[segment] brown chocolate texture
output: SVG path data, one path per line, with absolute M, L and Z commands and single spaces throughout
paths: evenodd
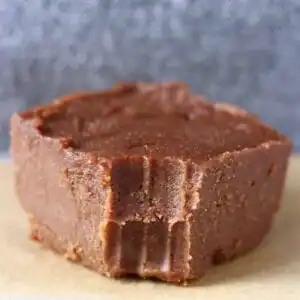
M 257 246 L 270 228 L 274 215 L 280 204 L 291 143 L 287 138 L 262 123 L 256 118 L 239 109 L 229 106 L 210 104 L 197 95 L 193 95 L 185 85 L 178 83 L 154 84 L 137 83 L 133 84 L 121 84 L 107 92 L 82 93 L 61 98 L 48 105 L 13 115 L 11 122 L 12 151 L 15 167 L 16 190 L 21 204 L 30 217 L 31 237 L 69 259 L 99 272 L 112 276 L 138 275 L 142 277 L 156 277 L 167 281 L 178 282 L 201 277 L 212 265 L 229 260 Z

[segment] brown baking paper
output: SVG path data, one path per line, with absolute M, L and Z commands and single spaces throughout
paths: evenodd
M 187 287 L 181 287 L 149 281 L 135 280 L 115 280 L 106 278 L 82 267 L 71 263 L 44 249 L 28 239 L 27 221 L 14 195 L 12 178 L 11 165 L 7 163 L 0 163 L 0 254 L 0 298 L 7 297 L 15 299 L 146 299 L 210 299 L 235 300 L 252 299 L 300 299 L 300 171 L 300 158 L 293 158 L 289 170 L 283 205 L 271 232 L 258 249 L 243 257 L 225 265 L 214 268 L 205 278 Z

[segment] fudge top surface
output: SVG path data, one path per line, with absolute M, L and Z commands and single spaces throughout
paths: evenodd
M 249 148 L 253 148 L 265 142 L 281 140 L 283 137 L 278 132 L 263 124 L 255 117 L 242 110 L 226 105 L 212 104 L 204 100 L 201 96 L 195 95 L 183 84 L 179 83 L 150 84 L 144 83 L 128 84 L 118 85 L 109 91 L 99 92 L 78 93 L 55 100 L 50 104 L 19 113 L 21 119 L 31 121 L 41 135 L 65 141 L 76 151 L 87 152 L 93 152 L 107 158 L 129 156 L 150 155 L 155 158 L 174 157 L 198 162 L 223 153 Z

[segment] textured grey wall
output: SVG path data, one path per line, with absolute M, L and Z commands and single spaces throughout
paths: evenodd
M 219 101 L 230 101 L 260 115 L 262 119 L 288 134 L 294 139 L 296 148 L 300 151 L 300 67 L 300 0 L 294 0 L 105 0 L 0 0 L 0 137 L 0 149 L 8 149 L 7 122 L 11 113 L 39 103 L 49 101 L 52 97 L 76 90 L 85 89 L 96 89 L 109 86 L 118 80 L 161 80 L 180 79 L 189 83 L 194 90 Z

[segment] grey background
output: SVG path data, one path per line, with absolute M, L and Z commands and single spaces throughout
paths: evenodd
M 163 80 L 180 79 L 190 84 L 194 91 L 200 92 L 211 99 L 235 103 L 259 115 L 263 120 L 279 129 L 293 138 L 296 150 L 300 151 L 300 68 L 300 1 L 296 0 L 74 0 L 0 0 L 0 150 L 8 150 L 8 119 L 13 112 L 40 103 L 49 101 L 54 97 L 71 91 L 85 89 L 97 89 L 111 86 L 117 80 Z

